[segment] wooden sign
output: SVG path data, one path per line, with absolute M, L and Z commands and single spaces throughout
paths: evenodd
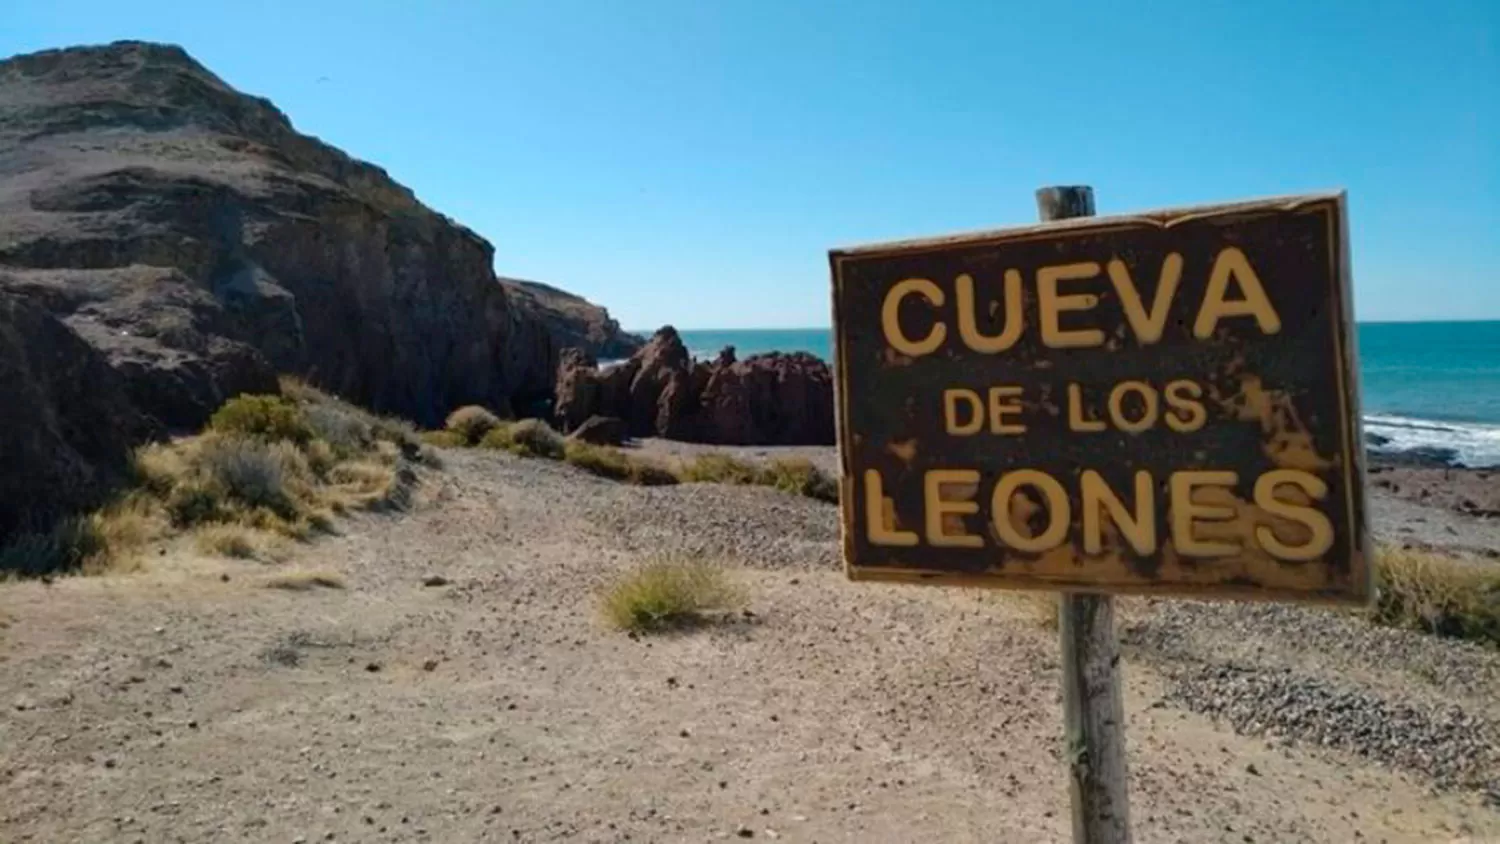
M 1041 224 L 1024 228 L 831 251 L 842 488 L 843 541 L 847 572 L 854 579 L 1047 589 L 1363 603 L 1370 590 L 1344 196 L 1328 194 Z

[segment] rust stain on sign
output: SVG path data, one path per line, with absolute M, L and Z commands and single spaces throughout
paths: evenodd
M 844 555 L 851 578 L 1026 588 L 1365 603 L 1370 591 L 1344 196 L 1333 193 L 1110 218 L 1076 219 L 1011 230 L 832 251 Z

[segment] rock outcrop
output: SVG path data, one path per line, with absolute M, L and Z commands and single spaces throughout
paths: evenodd
M 370 408 L 434 424 L 456 405 L 549 409 L 559 354 L 565 344 L 626 345 L 608 316 L 559 291 L 512 293 L 494 276 L 492 247 L 478 235 L 428 208 L 382 170 L 299 132 L 273 104 L 233 89 L 177 47 L 135 42 L 22 55 L 0 62 L 0 268 L 0 285 L 45 306 L 98 349 L 126 378 L 139 408 L 172 427 L 198 427 L 223 398 L 242 391 L 274 389 L 274 373 L 294 373 Z
M 580 349 L 600 360 L 623 360 L 641 349 L 646 341 L 642 338 L 622 330 L 618 322 L 610 317 L 608 310 L 579 296 L 539 282 L 505 278 L 500 278 L 508 295 L 517 310 L 544 326 L 561 347 Z
M 625 420 L 630 435 L 725 444 L 776 445 L 817 445 L 834 443 L 832 375 L 826 363 L 811 355 L 770 353 L 736 361 L 733 349 L 725 349 L 713 363 L 694 362 L 675 329 L 669 326 L 658 331 L 642 349 L 626 361 L 600 371 L 591 356 L 580 351 L 567 353 L 558 371 L 555 420 L 565 431 L 574 429 L 594 415 L 615 416 Z
M 157 425 L 138 411 L 127 392 L 125 381 L 98 352 L 47 310 L 21 296 L 0 292 L 0 417 L 0 542 L 18 530 L 43 529 L 58 516 L 99 504 L 124 477 L 133 445 L 161 433 Z

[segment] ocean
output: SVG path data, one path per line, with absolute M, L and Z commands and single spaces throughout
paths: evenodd
M 1458 460 L 1469 466 L 1500 466 L 1500 321 L 1468 322 L 1368 323 L 1358 325 L 1359 363 L 1365 431 L 1388 441 L 1375 449 L 1404 450 L 1422 446 L 1454 449 Z M 771 351 L 804 351 L 830 361 L 831 336 L 827 328 L 759 330 L 681 330 L 680 335 L 695 357 L 712 358 L 724 345 L 733 345 L 739 357 Z

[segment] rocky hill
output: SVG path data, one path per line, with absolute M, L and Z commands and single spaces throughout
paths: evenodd
M 434 424 L 455 406 L 475 402 L 495 408 L 549 406 L 562 347 L 581 344 L 606 357 L 629 345 L 602 309 L 547 287 L 500 284 L 493 271 L 493 248 L 482 237 L 425 206 L 381 169 L 301 133 L 271 102 L 236 91 L 176 46 L 122 42 L 21 55 L 0 62 L 0 290 L 22 304 L 9 306 L 0 330 L 26 354 L 6 358 L 3 468 L 71 467 L 100 441 L 119 445 L 120 437 L 81 432 L 56 408 L 29 407 L 26 397 L 62 395 L 51 386 L 80 372 L 121 384 L 100 387 L 91 424 L 106 427 L 128 419 L 132 430 L 198 428 L 225 398 L 244 391 L 275 391 L 277 373 L 293 373 L 372 409 Z M 56 435 L 36 449 L 7 435 L 34 428 Z M 106 366 L 71 342 L 79 337 Z
M 493 248 L 483 238 L 426 207 L 382 170 L 299 132 L 271 102 L 236 91 L 177 47 L 134 42 L 26 54 L 0 63 L 0 282 L 49 308 L 126 374 L 132 398 L 169 427 L 198 425 L 225 394 L 266 386 L 272 372 L 296 373 L 372 408 L 432 423 L 457 404 L 473 402 L 496 406 L 549 398 L 562 345 L 590 343 L 596 355 L 614 352 L 619 329 L 601 309 L 556 290 L 501 285 L 492 271 Z

